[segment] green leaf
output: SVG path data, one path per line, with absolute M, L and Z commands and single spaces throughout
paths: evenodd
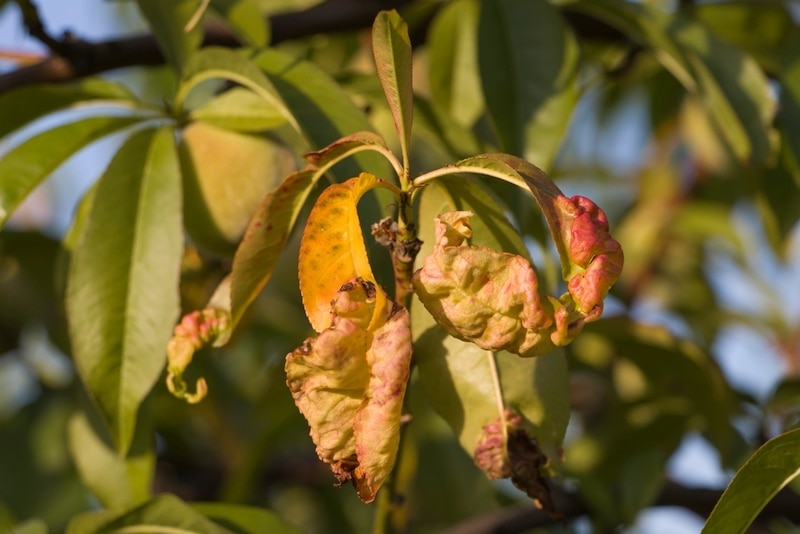
M 482 3 L 478 33 L 479 64 L 483 90 L 494 133 L 502 150 L 522 157 L 544 168 L 549 167 L 564 135 L 577 98 L 575 80 L 578 52 L 575 38 L 563 22 L 557 10 L 549 2 L 530 2 L 526 0 L 503 0 Z
M 9 534 L 47 534 L 48 532 L 47 524 L 41 519 L 29 519 L 29 520 L 13 525 L 10 529 Z
M 242 132 L 258 132 L 279 127 L 287 122 L 285 117 L 273 103 L 266 100 L 250 90 L 239 87 L 235 87 L 217 96 L 190 112 L 189 119 L 193 121 L 203 121 L 224 128 Z
M 373 24 L 372 35 L 373 51 L 377 72 L 392 115 L 400 143 L 405 172 L 408 173 L 408 155 L 412 124 L 413 110 L 412 67 L 412 50 L 407 25 L 396 11 L 381 11 Z
M 450 117 L 463 126 L 472 126 L 484 111 L 484 104 L 479 75 L 477 34 L 479 10 L 480 4 L 475 0 L 457 0 L 444 5 L 434 19 L 431 25 L 428 38 L 429 59 L 428 64 L 428 75 L 432 101 Z
M 770 155 L 768 128 L 774 113 L 774 106 L 766 78 L 753 59 L 734 47 L 721 41 L 699 23 L 679 16 L 672 16 L 647 5 L 607 0 L 582 0 L 569 7 L 597 18 L 619 29 L 643 46 L 651 47 L 657 59 L 690 91 L 699 95 L 713 120 L 720 136 L 724 139 L 735 156 L 742 161 L 749 161 L 758 165 L 763 164 Z
M 0 183 L 0 229 L 4 225 L 15 209 L 30 192 L 79 149 L 106 135 L 136 123 L 140 119 L 120 117 L 93 117 L 53 128 L 26 140 L 6 153 L 0 160 L 0 175 L 3 179 Z
M 775 73 L 780 70 L 779 59 L 795 28 L 787 5 L 779 2 L 764 2 L 754 3 L 749 1 L 736 0 L 727 2 L 694 4 L 690 15 L 708 28 L 719 38 L 750 54 L 767 72 Z
M 187 24 L 191 21 L 197 10 L 197 0 L 174 0 L 167 2 L 159 0 L 137 0 L 137 4 L 152 29 L 152 33 L 167 61 L 177 72 L 181 72 L 186 61 L 201 44 L 203 36 L 203 30 L 201 25 L 197 24 L 187 31 Z
M 231 28 L 244 43 L 257 47 L 265 47 L 269 41 L 269 28 L 266 22 L 265 16 L 256 0 L 211 0 L 211 7 L 223 16 Z
M 800 37 L 792 40 L 791 44 L 787 47 L 783 54 L 779 81 L 781 86 L 779 118 L 784 135 L 786 147 L 791 154 L 795 162 L 800 162 Z
M 165 494 L 158 496 L 143 504 L 122 513 L 112 514 L 105 512 L 84 514 L 73 519 L 68 526 L 65 534 L 200 534 L 233 534 L 235 531 L 223 527 L 210 520 L 174 495 Z
M 75 83 L 60 85 L 41 85 L 29 86 L 11 91 L 0 95 L 0 116 L 4 117 L 0 125 L 0 138 L 38 118 L 58 110 L 74 107 L 79 104 L 91 103 L 96 104 L 115 104 L 129 106 L 136 106 L 135 98 L 126 88 L 118 84 L 99 78 L 87 78 Z
M 285 534 L 300 533 L 298 529 L 287 524 L 277 516 L 274 512 L 260 508 L 228 503 L 206 502 L 208 503 L 192 503 L 193 508 L 216 523 L 238 534 L 260 534 L 264 533 Z
M 179 115 L 182 111 L 188 94 L 201 82 L 212 79 L 219 79 L 231 81 L 241 85 L 249 89 L 266 101 L 267 105 L 280 113 L 288 121 L 294 125 L 294 119 L 277 96 L 275 89 L 267 78 L 255 63 L 243 55 L 232 50 L 219 47 L 206 47 L 192 56 L 187 62 L 182 73 L 181 82 L 175 95 L 175 110 Z
M 238 322 L 245 310 L 256 297 L 270 278 L 305 201 L 313 187 L 329 168 L 340 161 L 363 150 L 385 149 L 382 140 L 375 133 L 361 132 L 342 139 L 320 151 L 305 155 L 313 166 L 288 176 L 277 189 L 266 195 L 252 219 L 236 252 L 232 269 L 230 307 L 234 326 Z
M 165 362 L 165 347 L 179 312 L 178 285 L 182 252 L 181 197 L 179 170 L 172 129 L 164 128 L 136 133 L 117 152 L 99 182 L 84 231 L 73 252 L 68 281 L 66 304 L 74 357 L 78 372 L 109 428 L 117 450 L 122 456 L 128 451 L 134 432 L 138 407 L 160 374 Z
M 86 485 L 106 508 L 116 510 L 125 509 L 149 499 L 155 465 L 155 456 L 151 432 L 140 426 L 127 457 L 119 457 L 102 422 L 92 414 L 85 411 L 77 411 L 70 420 L 68 430 L 68 439 L 72 457 L 81 478 Z
M 745 532 L 758 514 L 777 493 L 800 474 L 800 463 L 797 452 L 800 445 L 800 429 L 795 429 L 771 439 L 757 450 L 738 471 L 709 516 L 701 533 L 708 534 L 724 533 L 728 534 Z
M 320 149 L 351 133 L 374 130 L 363 113 L 328 75 L 310 63 L 301 61 L 275 50 L 268 49 L 262 52 L 253 60 L 265 73 L 313 149 Z M 384 157 L 367 153 L 356 155 L 352 160 L 343 162 L 336 167 L 334 173 L 339 181 L 356 176 L 363 171 L 372 173 L 381 178 L 389 178 L 391 171 Z
M 523 358 L 504 352 L 495 354 L 448 336 L 427 312 L 418 300 L 414 299 L 411 312 L 415 354 L 421 380 L 432 406 L 452 427 L 464 449 L 472 457 L 484 426 L 502 416 L 503 407 L 511 408 L 523 416 L 531 434 L 553 462 L 558 462 L 558 454 L 569 417 L 566 361 L 561 350 L 534 358 Z M 426 257 L 433 243 L 433 216 L 443 212 L 457 210 L 471 210 L 478 215 L 472 219 L 473 243 L 527 256 L 524 245 L 505 217 L 502 210 L 485 191 L 471 181 L 462 178 L 439 180 L 426 186 L 419 201 L 419 236 L 424 242 L 419 258 Z M 492 376 L 498 376 L 497 382 L 492 381 Z

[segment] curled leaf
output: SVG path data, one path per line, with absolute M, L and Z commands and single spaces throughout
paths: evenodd
M 484 426 L 483 431 L 474 452 L 474 462 L 492 480 L 496 479 L 507 478 L 511 476 L 511 467 L 507 447 L 509 433 L 513 432 L 521 426 L 522 418 L 507 408 L 502 416 Z
M 597 319 L 602 311 L 602 300 L 621 271 L 622 253 L 618 243 L 610 237 L 605 216 L 591 201 L 582 197 L 567 199 L 561 196 L 559 230 L 563 233 L 572 271 L 567 279 L 569 291 L 560 298 L 542 297 L 538 292 L 538 281 L 531 265 L 523 257 L 482 246 L 470 246 L 466 241 L 471 235 L 469 219 L 473 214 L 467 211 L 448 212 L 435 219 L 435 241 L 432 253 L 425 258 L 421 269 L 414 274 L 415 289 L 420 300 L 443 328 L 451 335 L 461 340 L 473 342 L 483 349 L 495 351 L 504 350 L 527 357 L 541 355 L 556 347 L 568 344 L 580 331 L 585 323 Z
M 569 292 L 579 312 L 584 315 L 586 322 L 598 319 L 602 312 L 604 298 L 621 273 L 623 264 L 623 254 L 620 244 L 610 236 L 608 223 L 605 213 L 591 200 L 582 196 L 575 196 L 568 198 L 562 195 L 555 199 L 559 222 L 559 231 L 565 247 L 570 265 L 570 271 L 565 277 Z
M 167 385 L 170 392 L 177 397 L 183 398 L 188 402 L 193 404 L 201 401 L 207 393 L 207 384 L 204 378 L 199 378 L 196 383 L 196 393 L 189 392 L 188 387 L 182 375 L 192 359 L 195 352 L 207 344 L 214 344 L 227 337 L 230 329 L 230 314 L 226 311 L 214 308 L 194 311 L 184 316 L 179 324 L 175 326 L 173 336 L 167 344 L 168 366 Z
M 539 295 L 537 277 L 530 264 L 523 257 L 480 246 L 468 246 L 466 240 L 472 235 L 469 223 L 472 212 L 458 211 L 444 214 L 435 219 L 435 240 L 433 252 L 425 258 L 422 268 L 413 275 L 417 294 L 424 305 L 449 334 L 459 339 L 473 342 L 482 348 L 494 351 L 506 350 L 525 356 L 539 355 L 552 349 L 556 343 L 550 336 L 557 331 L 553 315 L 553 302 Z
M 294 351 L 286 356 L 287 383 L 297 406 L 309 423 L 311 436 L 320 459 L 329 464 L 340 484 L 352 480 L 362 501 L 371 502 L 393 467 L 398 447 L 400 418 L 411 358 L 411 342 L 408 311 L 390 301 L 383 291 L 368 280 L 354 278 L 342 285 L 331 305 L 331 325 L 314 338 L 307 339 Z

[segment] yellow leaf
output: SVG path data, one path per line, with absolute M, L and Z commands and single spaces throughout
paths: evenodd
M 343 183 L 329 186 L 318 198 L 308 218 L 301 242 L 298 266 L 300 288 L 306 313 L 312 326 L 318 333 L 331 326 L 330 306 L 343 284 L 349 280 L 359 278 L 377 285 L 369 263 L 356 208 L 358 201 L 365 192 L 376 187 L 392 188 L 369 173 L 361 173 L 360 177 L 350 179 Z M 377 320 L 378 311 L 384 308 L 383 292 L 379 291 L 372 323 Z

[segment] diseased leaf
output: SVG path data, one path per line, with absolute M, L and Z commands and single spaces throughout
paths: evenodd
M 532 2 L 525 0 L 503 0 L 481 3 L 478 31 L 478 55 L 483 92 L 495 136 L 502 150 L 535 162 L 541 167 L 548 168 L 565 133 L 571 113 L 578 96 L 575 84 L 578 50 L 574 36 L 562 20 L 558 11 L 548 2 Z
M 99 181 L 85 228 L 73 251 L 67 289 L 66 301 L 74 358 L 79 374 L 109 427 L 118 453 L 125 454 L 132 439 L 138 407 L 157 379 L 165 362 L 165 346 L 179 311 L 178 285 L 183 247 L 182 237 L 180 177 L 172 130 L 166 127 L 156 130 L 145 130 L 134 135 L 122 146 Z
M 330 304 L 345 281 L 357 278 L 376 284 L 367 255 L 356 207 L 358 201 L 365 192 L 376 187 L 390 187 L 386 183 L 378 180 L 374 175 L 363 173 L 357 178 L 353 178 L 343 183 L 329 186 L 319 197 L 307 220 L 301 243 L 298 264 L 298 274 L 304 307 L 311 324 L 318 333 L 331 326 Z M 382 300 L 382 292 L 376 298 Z M 382 308 L 379 302 L 375 309 Z
M 360 278 L 352 278 L 341 287 L 331 305 L 331 325 L 314 338 L 308 339 L 286 358 L 287 384 L 301 413 L 307 418 L 319 458 L 329 464 L 340 484 L 352 480 L 362 501 L 371 502 L 393 467 L 399 441 L 400 418 L 411 358 L 411 342 L 408 311 L 390 301 L 383 291 L 373 283 Z
M 562 313 L 554 317 L 554 307 L 559 305 L 558 301 L 542 299 L 538 292 L 538 280 L 530 264 L 522 257 L 480 246 L 466 246 L 466 239 L 472 236 L 469 222 L 472 212 L 448 212 L 435 219 L 435 239 L 433 252 L 424 259 L 421 269 L 414 274 L 414 288 L 420 300 L 437 321 L 450 335 L 465 341 L 472 341 L 485 350 L 496 351 L 507 350 L 525 357 L 538 356 L 568 342 L 580 329 L 578 324 L 571 324 L 578 319 Z
M 0 95 L 0 117 L 4 117 L 0 124 L 0 138 L 38 118 L 58 110 L 86 104 L 116 104 L 126 106 L 135 105 L 135 98 L 124 86 L 101 78 L 89 77 L 73 83 L 52 85 L 33 85 L 9 91 Z
M 174 0 L 166 3 L 160 0 L 137 0 L 140 10 L 153 30 L 153 34 L 161 50 L 168 62 L 177 72 L 181 72 L 186 61 L 200 45 L 203 37 L 202 25 L 196 24 L 187 30 L 187 25 L 196 13 L 198 5 L 197 0 Z
M 120 117 L 93 117 L 53 128 L 26 140 L 6 153 L 0 160 L 0 200 L 0 229 L 23 199 L 38 185 L 71 156 L 85 146 L 102 137 L 138 122 L 141 119 Z
M 421 381 L 431 405 L 450 425 L 467 455 L 474 455 L 485 426 L 503 416 L 507 407 L 523 417 L 522 426 L 534 437 L 553 463 L 558 463 L 561 445 L 569 416 L 568 398 L 563 394 L 567 387 L 567 368 L 565 359 L 560 351 L 535 358 L 523 358 L 504 352 L 492 354 L 471 343 L 461 341 L 448 335 L 426 311 L 418 300 L 413 299 L 411 309 L 415 359 Z M 488 200 L 477 185 L 465 186 L 470 180 L 452 178 L 429 183 L 422 192 L 418 205 L 419 237 L 425 242 L 418 258 L 423 259 L 434 248 L 433 219 L 436 214 L 457 209 L 471 209 L 482 214 L 474 221 L 473 236 L 474 244 L 526 254 L 524 244 L 507 221 L 501 208 Z
M 794 429 L 771 439 L 757 450 L 738 471 L 709 516 L 702 530 L 703 534 L 732 533 L 744 533 L 759 513 L 779 491 L 797 477 L 799 473 L 797 451 L 800 444 L 800 429 Z
M 372 39 L 374 58 L 378 76 L 391 112 L 400 143 L 404 164 L 407 174 L 409 145 L 411 134 L 413 111 L 412 68 L 412 50 L 407 25 L 396 11 L 382 11 L 377 16 L 372 29 Z

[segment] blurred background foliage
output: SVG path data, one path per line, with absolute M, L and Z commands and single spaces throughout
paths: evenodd
M 656 528 L 645 512 L 659 506 L 681 506 L 697 514 L 684 519 L 688 532 L 700 527 L 731 475 L 757 446 L 798 424 L 800 353 L 800 34 L 796 1 L 617 0 L 505 1 L 215 0 L 193 31 L 176 33 L 154 1 L 84 2 L 109 29 L 102 39 L 136 37 L 149 28 L 167 57 L 167 66 L 137 42 L 113 63 L 82 71 L 94 59 L 80 29 L 63 36 L 44 28 L 72 29 L 69 10 L 43 0 L 36 3 L 45 28 L 32 26 L 31 2 L 0 1 L 0 13 L 20 37 L 29 30 L 50 48 L 23 55 L 6 41 L 0 51 L 0 182 L 22 169 L 42 178 L 56 175 L 27 198 L 0 234 L 0 532 L 61 532 L 74 516 L 114 501 L 139 502 L 150 493 L 173 493 L 186 502 L 215 501 L 265 507 L 304 533 L 368 532 L 374 511 L 348 490 L 334 488 L 327 467 L 319 462 L 283 379 L 283 357 L 311 332 L 301 306 L 295 270 L 298 235 L 293 235 L 272 279 L 241 322 L 228 346 L 198 353 L 192 372 L 213 384 L 207 400 L 193 407 L 171 397 L 160 379 L 144 402 L 129 458 L 123 463 L 84 429 L 97 425 L 71 360 L 64 305 L 69 258 L 83 210 L 76 200 L 95 181 L 135 121 L 169 121 L 182 131 L 187 246 L 180 265 L 181 311 L 200 309 L 230 266 L 230 256 L 245 222 L 263 194 L 298 163 L 299 155 L 334 139 L 300 139 L 249 91 L 214 82 L 199 85 L 175 116 L 176 70 L 202 39 L 224 46 L 271 47 L 305 70 L 297 80 L 272 81 L 283 96 L 336 87 L 353 102 L 358 117 L 332 100 L 322 102 L 310 130 L 367 125 L 394 142 L 393 126 L 374 71 L 367 30 L 378 9 L 396 7 L 409 24 L 414 48 L 415 117 L 411 158 L 417 174 L 481 152 L 502 151 L 522 156 L 548 172 L 566 193 L 587 195 L 605 210 L 625 253 L 625 269 L 607 304 L 605 318 L 587 328 L 569 348 L 571 421 L 564 446 L 563 471 L 555 481 L 557 501 L 579 532 Z M 523 531 L 537 526 L 562 531 L 510 485 L 490 482 L 474 466 L 447 425 L 430 408 L 418 380 L 411 379 L 409 406 L 415 417 L 407 436 L 416 468 L 408 501 L 412 532 L 484 532 L 487 524 Z M 551 286 L 557 274 L 543 224 L 529 199 L 502 184 L 490 190 L 523 236 L 541 275 Z M 781 533 L 799 519 L 799 499 L 790 492 L 760 524 Z M 243 178 L 248 171 L 259 177 L 204 194 L 202 173 L 214 164 Z M 61 54 L 75 68 L 72 74 L 27 71 L 46 56 Z M 225 138 L 229 151 L 206 154 L 193 138 Z M 93 117 L 116 117 L 82 132 L 62 126 Z M 47 130 L 55 134 L 24 152 L 13 151 Z M 300 100 L 289 106 L 299 115 L 315 104 Z M 201 2 L 175 2 L 190 16 Z M 224 512 L 193 508 L 213 520 Z M 155 433 L 155 448 L 136 442 Z

